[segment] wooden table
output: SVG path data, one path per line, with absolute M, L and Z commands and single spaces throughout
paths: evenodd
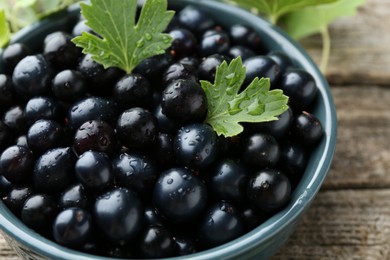
M 323 187 L 287 244 L 273 259 L 390 259 L 390 0 L 368 0 L 355 17 L 343 18 L 332 25 L 331 30 L 333 48 L 328 71 L 326 75 L 331 85 L 337 109 L 339 126 L 336 152 L 330 172 Z M 321 42 L 319 37 L 312 37 L 302 43 L 318 63 L 321 50 Z M 0 236 L 0 259 L 9 260 L 19 259 Z

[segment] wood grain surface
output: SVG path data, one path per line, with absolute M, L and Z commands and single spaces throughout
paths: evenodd
M 330 172 L 323 187 L 288 242 L 273 259 L 390 259 L 390 60 L 390 0 L 367 0 L 365 5 L 359 9 L 357 16 L 340 19 L 331 26 L 332 50 L 328 71 L 326 75 L 331 85 L 336 105 L 339 123 L 336 152 Z M 319 64 L 321 51 L 321 40 L 316 36 L 304 40 L 302 44 Z M 18 259 L 0 236 L 0 259 L 11 260 Z

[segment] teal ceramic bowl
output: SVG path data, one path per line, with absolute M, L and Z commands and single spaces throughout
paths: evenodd
M 329 170 L 334 152 L 336 141 L 336 116 L 335 107 L 329 86 L 314 63 L 305 51 L 285 33 L 262 19 L 248 12 L 233 6 L 210 0 L 170 0 L 172 6 L 180 7 L 190 4 L 206 9 L 217 21 L 226 26 L 236 23 L 246 24 L 255 29 L 262 37 L 267 48 L 271 50 L 286 52 L 289 56 L 293 58 L 297 66 L 307 70 L 316 80 L 319 91 L 319 96 L 315 108 L 312 112 L 319 118 L 323 125 L 325 134 L 320 144 L 312 154 L 307 168 L 301 181 L 294 191 L 291 201 L 284 209 L 250 232 L 226 244 L 198 253 L 189 256 L 172 258 L 177 259 L 205 260 L 216 259 L 266 259 L 275 254 L 282 246 L 294 230 L 298 222 L 313 200 L 320 188 Z M 10 244 L 23 259 L 75 259 L 79 260 L 108 259 L 82 253 L 62 247 L 44 238 L 25 226 L 0 201 L 0 227 L 4 235 Z M 12 42 L 20 42 L 27 43 L 35 48 L 40 45 L 45 34 L 69 27 L 79 14 L 75 7 L 70 9 L 24 29 L 13 38 Z

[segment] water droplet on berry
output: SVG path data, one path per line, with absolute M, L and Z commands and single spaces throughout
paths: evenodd
M 171 178 L 170 178 L 167 180 L 167 184 L 171 184 L 175 181 Z

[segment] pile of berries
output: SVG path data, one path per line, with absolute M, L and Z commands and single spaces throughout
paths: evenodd
M 227 28 L 217 23 L 206 11 L 189 6 L 178 11 L 166 31 L 174 38 L 172 45 L 165 53 L 145 60 L 129 75 L 116 68 L 104 69 L 72 43 L 71 39 L 85 31 L 91 32 L 82 17 L 70 30 L 51 33 L 45 37 L 40 52 L 33 52 L 24 44 L 14 43 L 4 49 L 2 55 L 3 70 L 0 75 L 0 194 L 7 207 L 30 228 L 61 245 L 88 253 L 113 257 L 157 258 L 191 254 L 226 243 L 250 231 L 287 204 L 306 167 L 311 152 L 319 142 L 323 134 L 321 123 L 310 111 L 315 102 L 318 90 L 314 79 L 309 73 L 295 66 L 288 53 L 270 52 L 263 46 L 261 37 L 248 26 L 237 24 Z M 218 135 L 204 122 L 208 109 L 206 96 L 198 80 L 214 81 L 216 66 L 240 55 L 242 59 L 247 71 L 244 87 L 256 77 L 269 77 L 273 88 L 282 89 L 289 98 L 289 109 L 275 121 L 262 123 L 244 124 L 245 132 L 229 139 Z

